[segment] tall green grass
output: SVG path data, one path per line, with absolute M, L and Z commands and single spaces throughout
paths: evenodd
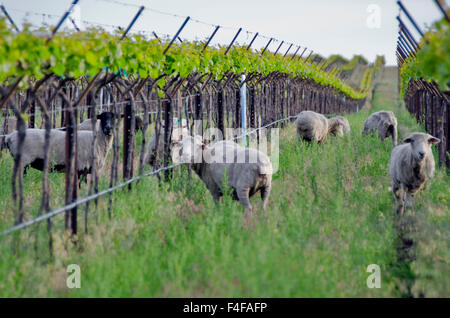
M 396 218 L 393 199 L 389 191 L 388 162 L 392 144 L 388 141 L 383 143 L 375 136 L 364 136 L 360 134 L 364 120 L 369 113 L 382 109 L 395 109 L 403 130 L 421 130 L 403 109 L 397 108 L 395 96 L 386 97 L 383 89 L 390 89 L 386 77 L 375 92 L 373 107 L 348 116 L 352 129 L 351 134 L 343 138 L 330 138 L 323 145 L 309 145 L 298 140 L 292 123 L 280 132 L 279 170 L 273 177 L 273 187 L 266 213 L 261 210 L 259 196 L 252 199 L 253 206 L 258 206 L 249 224 L 245 224 L 243 208 L 228 196 L 215 206 L 209 193 L 195 174 L 189 174 L 186 167 L 177 168 L 170 183 L 160 185 L 155 177 L 143 180 L 130 191 L 124 190 L 114 194 L 113 216 L 108 218 L 106 197 L 100 200 L 97 210 L 90 213 L 89 235 L 80 234 L 75 245 L 63 233 L 63 215 L 54 219 L 54 256 L 48 256 L 46 224 L 24 230 L 20 234 L 0 238 L 0 296 L 113 297 L 396 297 L 408 294 L 448 296 L 449 224 L 449 177 L 440 169 L 430 184 L 416 199 L 416 207 L 405 216 L 415 217 L 414 222 Z M 400 223 L 414 224 L 414 230 L 404 232 L 416 242 L 415 259 L 399 262 L 398 255 Z M 66 288 L 66 266 L 73 263 L 81 267 L 81 289 Z M 365 270 L 370 263 L 381 266 L 382 281 L 380 289 L 369 289 L 365 283 L 369 275 Z M 26 193 L 39 189 L 40 172 L 34 172 L 25 179 Z M 2 183 L 0 204 L 8 206 L 9 194 Z M 11 164 L 3 158 L 0 168 L 2 180 Z M 53 182 L 61 182 L 61 176 L 52 177 Z M 35 249 L 35 232 L 39 233 Z

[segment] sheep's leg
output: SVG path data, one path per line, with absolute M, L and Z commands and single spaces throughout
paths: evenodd
M 265 211 L 267 206 L 267 204 L 271 189 L 271 185 L 266 186 L 262 187 L 261 192 L 261 197 L 263 204 L 263 211 Z
M 397 143 L 397 130 L 395 126 L 392 126 L 392 137 L 393 147 L 396 147 Z
M 383 143 L 385 138 L 384 132 L 380 131 L 379 132 L 379 138 L 380 138 Z
M 414 195 L 413 193 L 406 191 L 405 194 L 405 203 L 407 208 L 411 208 L 413 207 Z
M 398 183 L 394 181 L 392 181 L 392 193 L 394 198 L 396 202 L 400 200 L 401 199 L 400 192 L 399 194 L 400 187 Z
M 23 169 L 23 176 L 26 176 L 30 165 L 26 165 Z
M 216 185 L 210 186 L 212 185 L 207 185 L 207 187 L 211 194 L 213 198 L 214 203 L 216 204 L 221 201 L 221 193 L 219 187 L 215 186 Z
M 249 188 L 245 188 L 243 189 L 238 189 L 236 190 L 238 198 L 240 202 L 244 207 L 245 209 L 250 210 L 252 209 L 249 198 Z
M 248 226 L 249 223 L 252 217 L 252 207 L 250 203 L 249 197 L 249 193 L 250 189 L 249 188 L 246 188 L 242 189 L 238 189 L 236 190 L 237 196 L 241 204 L 244 206 L 245 210 L 244 223 L 244 227 Z
M 403 212 L 403 202 L 400 191 L 400 186 L 397 182 L 393 181 L 392 184 L 392 192 L 395 200 L 397 204 L 397 214 L 401 215 Z

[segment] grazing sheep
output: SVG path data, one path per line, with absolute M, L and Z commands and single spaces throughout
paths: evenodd
M 14 117 L 7 117 L 3 122 L 0 128 L 0 151 L 2 151 L 5 147 L 5 138 L 7 138 L 3 135 L 7 135 L 11 133 L 16 130 L 17 124 L 17 119 Z
M 144 157 L 144 164 L 150 164 L 152 167 L 156 158 L 156 151 L 158 154 L 158 161 L 163 162 L 165 132 L 164 131 L 165 125 L 163 121 L 159 134 L 157 151 L 156 150 L 156 145 L 157 141 L 156 137 L 156 133 L 150 137 L 146 147 L 146 151 Z M 180 126 L 177 118 L 173 118 L 173 127 L 172 131 L 170 148 L 172 148 L 174 144 L 182 139 L 182 138 L 190 135 L 189 131 L 187 128 L 187 124 L 185 119 L 182 119 Z
M 347 121 L 344 117 L 338 116 L 337 117 L 329 118 L 327 119 L 328 123 L 328 135 L 330 135 L 342 137 L 344 136 L 344 127 L 345 127 L 349 129 L 348 119 Z
M 311 111 L 303 111 L 298 114 L 296 121 L 297 134 L 303 139 L 309 142 L 323 142 L 326 140 L 328 133 L 328 121 L 326 117 L 321 114 Z
M 350 132 L 350 125 L 346 117 L 340 116 L 336 116 L 328 119 L 329 134 L 331 134 L 335 136 L 338 135 L 342 137 L 343 135 L 351 133 Z
M 224 174 L 226 173 L 228 183 L 228 187 L 233 188 L 233 198 L 241 203 L 247 211 L 251 211 L 251 205 L 248 199 L 260 191 L 264 211 L 266 208 L 271 189 L 272 171 L 272 165 L 269 158 L 263 153 L 255 149 L 248 148 L 244 148 L 233 142 L 229 141 L 221 141 L 208 146 L 203 143 L 200 136 L 191 137 L 187 136 L 177 143 L 177 146 L 180 162 L 192 164 L 192 168 L 203 181 L 213 197 L 214 201 L 218 201 L 222 195 L 222 191 Z
M 398 145 L 391 152 L 389 173 L 392 180 L 392 191 L 394 198 L 398 204 L 397 213 L 400 214 L 403 212 L 404 202 L 408 207 L 412 206 L 412 200 L 414 195 L 422 189 L 427 179 L 433 176 L 435 164 L 431 148 L 432 144 L 440 143 L 439 139 L 428 134 L 415 132 L 410 135 L 410 136 L 403 140 L 404 144 Z M 405 193 L 401 199 L 400 189 Z
M 362 134 L 369 134 L 378 131 L 379 137 L 382 141 L 392 135 L 392 140 L 394 148 L 397 144 L 397 120 L 393 112 L 389 111 L 380 111 L 372 114 L 365 120 L 363 129 Z
M 25 169 L 29 166 L 42 171 L 44 167 L 45 147 L 45 129 L 27 129 L 21 158 L 21 164 Z M 100 124 L 96 132 L 97 136 L 95 146 L 94 163 L 97 171 L 100 172 L 104 167 L 107 155 L 112 145 L 113 133 L 113 129 L 115 117 L 113 113 L 109 112 L 104 112 L 96 117 L 100 120 Z M 91 171 L 93 136 L 93 131 L 77 131 L 77 153 L 78 175 L 86 177 Z M 61 130 L 53 129 L 50 132 L 50 161 L 51 171 L 65 172 L 65 144 L 66 132 Z M 7 146 L 14 158 L 18 155 L 18 132 L 16 131 L 6 137 Z
M 135 116 L 135 130 L 136 132 L 140 130 L 143 131 L 144 126 L 144 122 L 143 122 L 142 118 L 138 117 L 140 116 Z

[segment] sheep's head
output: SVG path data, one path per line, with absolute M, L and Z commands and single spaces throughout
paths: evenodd
M 103 133 L 107 136 L 111 136 L 112 134 L 115 120 L 115 116 L 114 113 L 110 112 L 104 112 L 100 114 L 96 118 L 100 120 L 100 126 L 102 130 Z
M 341 118 L 337 117 L 332 118 L 328 119 L 328 133 L 333 135 L 342 137 L 344 136 L 344 132 L 343 129 L 345 125 L 345 121 Z
M 203 151 L 206 146 L 202 141 L 200 136 L 191 137 L 193 136 L 185 136 L 181 135 L 181 140 L 175 143 L 174 144 L 172 155 L 173 162 L 192 163 L 202 163 Z
M 299 127 L 297 127 L 297 131 L 302 138 L 303 139 L 308 142 L 316 141 L 316 138 L 314 129 L 312 127 L 308 127 L 308 126 L 303 125 Z
M 432 144 L 437 144 L 441 140 L 428 134 L 422 133 L 413 133 L 403 140 L 404 143 L 409 143 L 412 149 L 412 153 L 414 158 L 418 161 L 422 161 L 425 157 L 427 153 L 431 153 L 431 148 Z

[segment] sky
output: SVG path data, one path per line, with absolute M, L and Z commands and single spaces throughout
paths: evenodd
M 211 44 L 229 44 L 239 28 L 243 28 L 236 41 L 240 44 L 248 44 L 257 31 L 259 34 L 252 47 L 257 48 L 264 47 L 270 38 L 274 38 L 267 50 L 274 52 L 284 40 L 280 50 L 283 54 L 288 48 L 290 42 L 300 46 L 299 55 L 307 46 L 306 56 L 311 50 L 326 57 L 332 54 L 339 54 L 349 59 L 356 54 L 361 54 L 370 61 L 374 61 L 377 55 L 385 55 L 388 66 L 396 63 L 395 52 L 398 28 L 398 24 L 395 18 L 400 12 L 395 0 L 225 0 L 81 0 L 71 15 L 79 28 L 83 29 L 92 25 L 101 24 L 107 30 L 119 27 L 126 28 L 142 4 L 146 8 L 131 30 L 134 32 L 142 31 L 149 35 L 154 32 L 161 37 L 169 37 L 174 35 L 187 16 L 192 17 L 180 34 L 181 40 L 203 40 L 212 33 L 216 25 L 221 26 Z M 72 0 L 0 0 L 14 21 L 20 26 L 25 20 L 36 26 L 43 24 L 54 25 L 70 6 Z M 433 0 L 401 0 L 422 30 L 426 30 L 433 22 L 443 17 Z M 410 23 L 406 23 L 416 39 L 421 38 Z M 66 27 L 74 28 L 68 19 Z M 407 22 L 406 16 L 401 15 L 402 19 Z M 296 51 L 294 45 L 289 53 Z M 447 8 L 450 4 L 450 0 L 446 0 Z

